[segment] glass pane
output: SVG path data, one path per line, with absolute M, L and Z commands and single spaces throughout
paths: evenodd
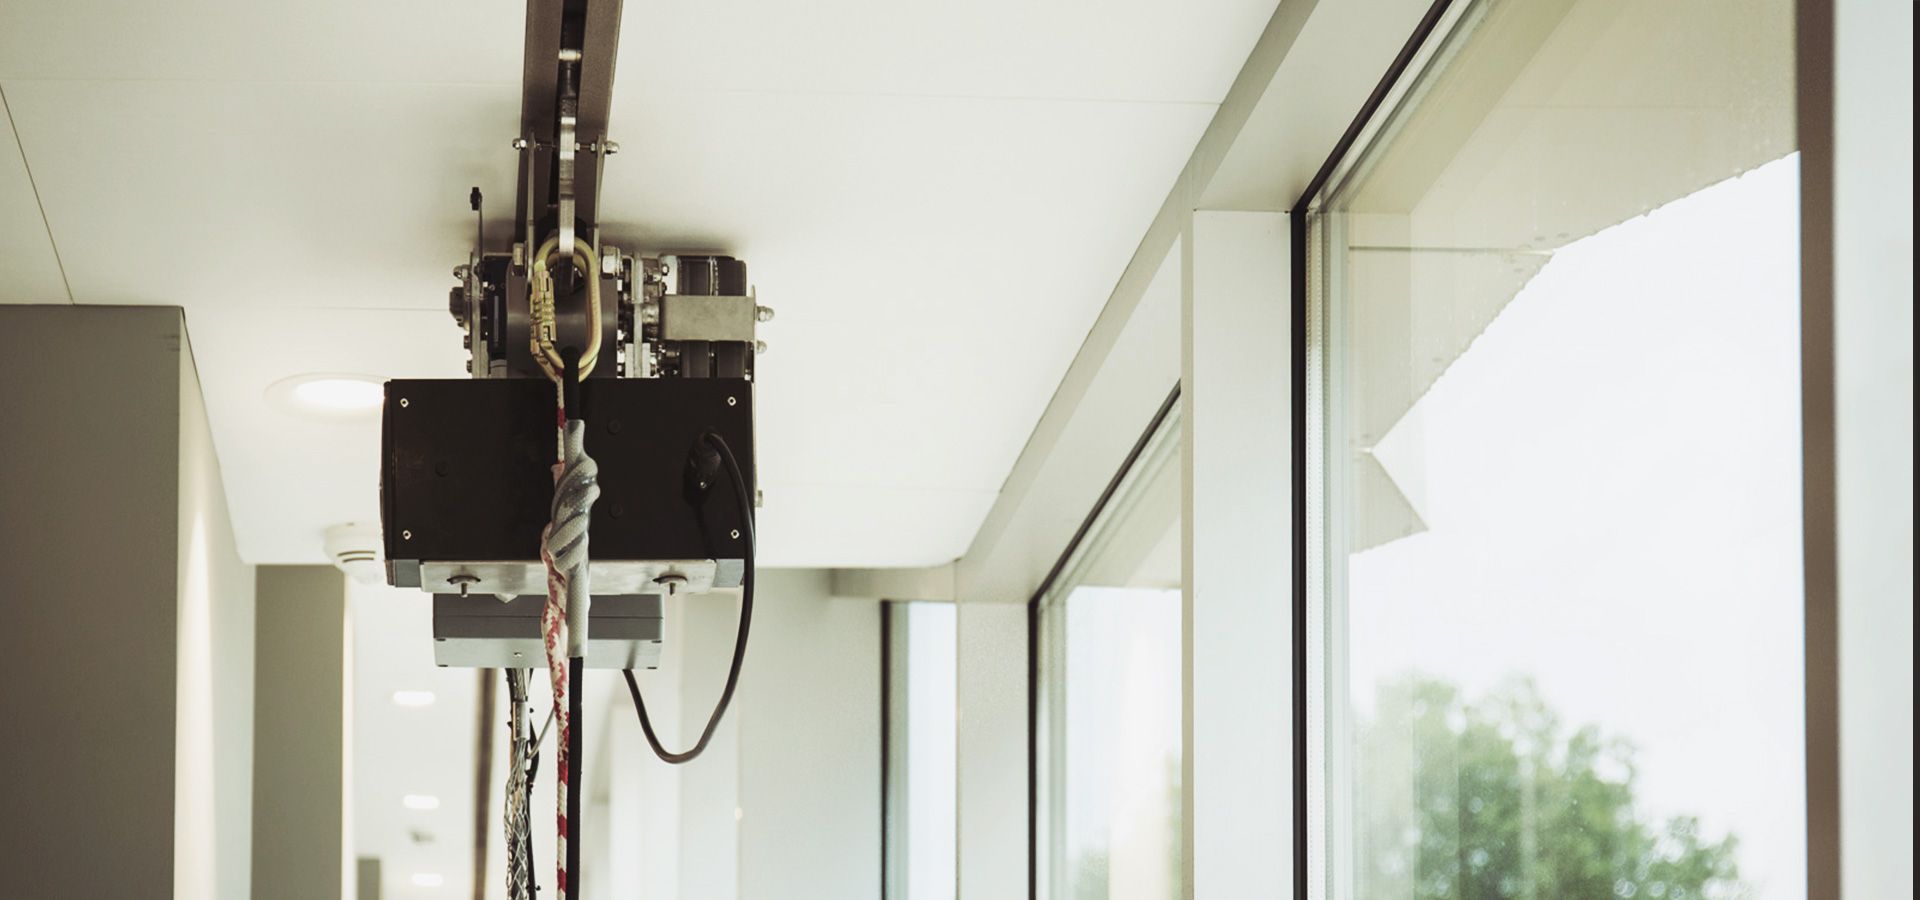
M 1319 408 L 1322 642 L 1315 675 L 1325 698 L 1318 771 L 1325 892 L 1341 898 L 1781 898 L 1804 896 L 1797 165 L 1793 150 L 1791 1 L 1731 0 L 1678 4 L 1608 0 L 1481 0 L 1471 3 L 1317 217 L 1316 313 L 1325 391 Z
M 955 896 L 955 831 L 957 611 L 952 603 L 895 603 L 890 613 L 893 666 L 890 674 L 888 822 L 889 843 L 888 866 L 889 896 L 910 900 L 952 900 Z
M 1042 895 L 1057 900 L 1168 900 L 1182 896 L 1180 495 L 1175 422 L 1170 418 L 1156 434 L 1052 591 L 1041 600 L 1041 696 Z

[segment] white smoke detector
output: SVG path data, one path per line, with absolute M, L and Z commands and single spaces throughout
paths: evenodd
M 324 534 L 324 550 L 334 565 L 353 579 L 368 584 L 384 583 L 381 531 L 377 526 L 349 523 L 329 527 Z

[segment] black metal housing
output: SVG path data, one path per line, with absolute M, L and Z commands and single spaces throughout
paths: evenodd
M 556 390 L 550 380 L 511 379 L 397 380 L 387 382 L 382 441 L 381 509 L 389 583 L 417 587 L 422 562 L 538 562 L 540 534 L 549 519 L 556 446 Z M 595 379 L 580 384 L 581 417 L 587 422 L 586 452 L 598 463 L 601 494 L 592 511 L 591 554 L 595 561 L 716 560 L 719 586 L 735 586 L 744 567 L 744 527 L 738 520 L 740 504 L 728 479 L 709 479 L 705 487 L 687 476 L 704 433 L 711 429 L 722 436 L 742 465 L 748 492 L 755 491 L 751 382 L 737 379 Z

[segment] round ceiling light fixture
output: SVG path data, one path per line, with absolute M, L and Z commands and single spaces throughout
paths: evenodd
M 283 379 L 268 387 L 266 394 L 270 402 L 286 411 L 302 417 L 330 420 L 361 419 L 379 409 L 384 402 L 384 379 L 369 375 L 338 373 L 312 373 Z

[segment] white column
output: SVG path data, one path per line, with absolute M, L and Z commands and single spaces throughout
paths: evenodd
M 1834 5 L 1832 144 L 1833 163 L 1832 308 L 1835 580 L 1837 602 L 1840 883 L 1845 898 L 1909 897 L 1913 895 L 1913 248 L 1913 4 L 1904 0 L 1844 0 Z
M 1183 508 L 1185 753 L 1187 897 L 1290 897 L 1293 831 L 1291 696 L 1291 515 L 1288 225 L 1284 213 L 1195 211 L 1183 241 Z
M 251 897 L 338 898 L 353 890 L 347 876 L 352 855 L 348 811 L 351 708 L 348 599 L 344 575 L 330 565 L 313 566 L 268 566 L 257 569 L 256 655 L 254 672 L 253 791 Z
M 1003 900 L 1027 896 L 1028 867 L 1028 612 L 1024 602 L 964 601 L 957 608 L 957 645 L 956 828 L 958 897 L 962 900 Z

